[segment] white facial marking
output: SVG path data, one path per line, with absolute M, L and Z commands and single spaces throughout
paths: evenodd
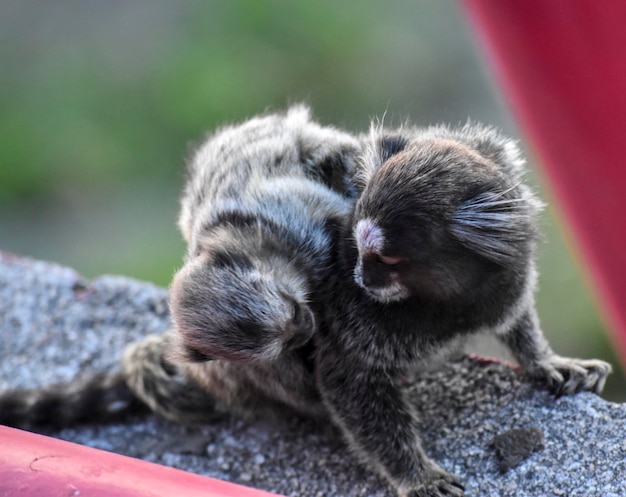
M 395 282 L 390 285 L 382 288 L 378 288 L 366 287 L 361 284 L 361 285 L 370 297 L 382 303 L 387 303 L 404 300 L 409 296 L 409 292 L 406 287 L 397 282 Z
M 359 253 L 361 255 L 367 252 L 372 252 L 381 255 L 383 248 L 385 239 L 382 230 L 370 219 L 363 219 L 358 222 L 354 229 L 354 235 Z M 394 281 L 388 286 L 381 288 L 377 288 L 366 286 L 363 281 L 363 267 L 361 257 L 359 257 L 353 273 L 355 282 L 364 289 L 371 298 L 383 303 L 388 303 L 405 299 L 409 296 L 409 292 L 407 288 L 398 281 Z
M 382 253 L 384 242 L 384 235 L 381 229 L 370 219 L 363 219 L 357 223 L 354 229 L 354 235 L 359 252 L 360 253 L 371 251 L 377 253 Z

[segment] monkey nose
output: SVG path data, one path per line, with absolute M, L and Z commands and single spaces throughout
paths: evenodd
M 361 278 L 362 282 L 365 287 L 375 286 L 376 280 L 376 264 L 374 259 L 368 258 L 363 258 L 361 266 Z

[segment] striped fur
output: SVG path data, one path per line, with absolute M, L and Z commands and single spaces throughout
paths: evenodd
M 283 115 L 270 115 L 252 119 L 241 125 L 221 129 L 200 146 L 190 161 L 189 177 L 183 198 L 179 225 L 188 245 L 185 264 L 174 278 L 171 289 L 171 307 L 182 354 L 190 358 L 216 358 L 247 362 L 275 360 L 286 350 L 303 345 L 312 337 L 317 325 L 310 302 L 318 299 L 316 293 L 333 264 L 331 256 L 332 234 L 329 228 L 345 219 L 351 210 L 349 177 L 357 147 L 355 138 L 331 128 L 324 128 L 311 121 L 308 109 L 297 105 Z
M 0 423 L 37 430 L 53 429 L 90 421 L 103 422 L 146 410 L 145 406 L 171 420 L 188 423 L 210 420 L 216 413 L 226 411 L 250 412 L 285 403 L 310 415 L 319 410 L 320 402 L 311 372 L 312 350 L 310 340 L 317 328 L 320 294 L 327 293 L 325 273 L 333 268 L 335 231 L 351 210 L 354 200 L 350 177 L 359 141 L 350 135 L 314 122 L 307 107 L 298 104 L 286 112 L 256 117 L 238 125 L 227 126 L 210 135 L 191 156 L 178 225 L 188 245 L 184 264 L 171 285 L 171 303 L 174 325 L 168 335 L 150 336 L 129 346 L 123 356 L 121 369 L 93 374 L 64 385 L 0 392 Z

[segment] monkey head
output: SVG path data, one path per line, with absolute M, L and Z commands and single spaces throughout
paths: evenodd
M 451 299 L 469 295 L 492 275 L 508 270 L 524 271 L 533 249 L 536 236 L 535 217 L 539 204 L 529 189 L 520 182 L 521 167 L 516 146 L 491 129 L 473 125 L 453 130 L 442 128 L 430 128 L 421 132 L 388 134 L 374 131 L 371 144 L 363 158 L 361 181 L 362 193 L 356 205 L 352 223 L 352 232 L 358 253 L 353 279 L 373 298 L 384 303 L 401 301 L 413 296 L 429 299 Z
M 191 257 L 173 279 L 170 295 L 170 305 L 175 332 L 175 356 L 178 360 L 197 362 L 215 359 L 243 362 L 275 360 L 285 351 L 304 345 L 312 336 L 316 328 L 316 321 L 307 301 L 307 282 L 291 261 L 276 255 L 268 257 L 253 239 L 233 240 L 231 234 L 224 230 L 223 237 L 218 233 L 213 233 L 211 239 L 195 257 Z M 244 246 L 253 242 L 255 246 Z

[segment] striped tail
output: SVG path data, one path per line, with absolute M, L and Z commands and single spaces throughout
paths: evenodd
M 103 372 L 95 373 L 71 382 L 55 384 L 33 389 L 17 389 L 0 392 L 0 424 L 37 432 L 49 432 L 81 424 L 114 422 L 122 420 L 129 416 L 149 412 L 149 408 L 137 398 L 127 385 L 124 375 L 120 369 L 112 372 Z
M 184 424 L 192 424 L 210 421 L 223 414 L 217 412 L 214 398 L 165 359 L 168 335 L 151 335 L 129 345 L 122 356 L 121 368 L 108 372 L 94 373 L 70 382 L 29 389 L 17 389 L 0 392 L 0 424 L 37 432 L 50 432 L 83 424 L 101 424 L 121 421 L 131 416 L 153 412 L 169 420 Z

